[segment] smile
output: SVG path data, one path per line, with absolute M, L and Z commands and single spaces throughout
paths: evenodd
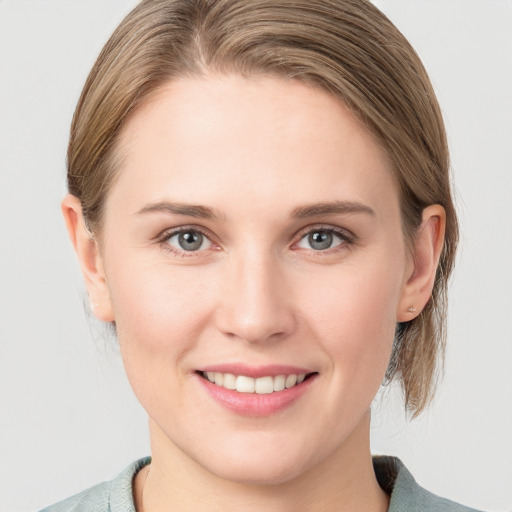
M 269 394 L 292 388 L 298 385 L 304 381 L 308 375 L 304 373 L 298 374 L 281 375 L 273 376 L 264 376 L 255 378 L 244 375 L 235 375 L 231 373 L 209 372 L 201 372 L 201 375 L 210 382 L 227 390 L 234 390 L 240 393 Z
M 319 376 L 318 372 L 298 367 L 278 365 L 270 365 L 255 367 L 242 364 L 223 364 L 195 370 L 196 377 L 201 386 L 214 401 L 223 407 L 239 415 L 251 417 L 264 417 L 272 415 L 294 404 L 311 389 Z

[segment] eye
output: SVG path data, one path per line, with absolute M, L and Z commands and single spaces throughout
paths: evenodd
M 297 246 L 304 249 L 311 249 L 315 251 L 325 251 L 336 247 L 344 243 L 350 243 L 349 237 L 333 229 L 315 229 L 310 231 L 301 238 Z
M 211 248 L 212 244 L 210 240 L 200 231 L 193 229 L 185 229 L 169 234 L 163 242 L 180 251 L 195 252 Z

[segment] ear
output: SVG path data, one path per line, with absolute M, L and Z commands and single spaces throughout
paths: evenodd
M 422 215 L 422 223 L 413 241 L 413 252 L 407 273 L 397 311 L 397 322 L 408 322 L 419 315 L 429 300 L 431 296 L 440 257 L 443 246 L 446 222 L 446 214 L 443 207 L 437 204 L 426 207 Z
M 102 259 L 97 241 L 87 227 L 84 220 L 80 200 L 71 194 L 67 194 L 61 203 L 61 207 L 68 233 L 77 255 L 91 304 L 91 308 L 96 317 L 101 320 L 107 322 L 113 322 L 114 318 L 109 291 L 105 277 Z

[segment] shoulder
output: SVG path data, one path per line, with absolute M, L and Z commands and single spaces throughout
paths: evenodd
M 377 456 L 373 458 L 375 472 L 380 485 L 385 490 L 391 495 L 389 512 L 479 512 L 476 510 L 462 505 L 444 498 L 442 498 L 426 490 L 416 483 L 415 479 L 399 459 L 392 457 Z
M 65 500 L 42 510 L 41 512 L 135 512 L 132 491 L 132 479 L 139 470 L 150 462 L 150 458 L 144 458 L 133 463 L 122 472 L 113 480 L 101 483 Z
M 41 512 L 105 512 L 109 511 L 109 498 L 111 482 L 104 482 L 78 494 L 42 510 Z

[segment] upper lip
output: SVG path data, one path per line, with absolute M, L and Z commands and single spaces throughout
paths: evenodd
M 314 373 L 311 369 L 287 365 L 271 365 L 251 366 L 241 363 L 236 363 L 232 364 L 218 364 L 205 366 L 197 369 L 198 372 L 210 372 L 227 373 L 255 378 L 270 376 L 274 377 L 280 375 L 294 375 Z

